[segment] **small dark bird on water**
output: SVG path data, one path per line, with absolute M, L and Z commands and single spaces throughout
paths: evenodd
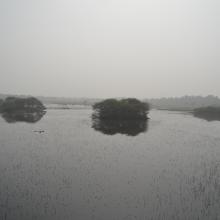
M 44 133 L 46 131 L 42 130 L 37 130 L 39 131 L 33 131 L 36 133 Z

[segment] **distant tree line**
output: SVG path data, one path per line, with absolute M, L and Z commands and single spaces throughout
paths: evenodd
M 194 110 L 195 108 L 199 108 L 203 107 L 212 106 L 220 107 L 220 99 L 216 96 L 210 95 L 205 97 L 199 96 L 190 96 L 167 98 L 151 99 L 145 100 L 148 101 L 150 103 L 152 108 L 167 110 Z
M 36 98 L 44 104 L 47 105 L 53 104 L 62 105 L 82 105 L 91 106 L 97 102 L 101 101 L 101 99 L 95 98 L 77 98 L 59 97 L 51 97 L 37 96 Z M 0 99 L 4 100 L 8 97 L 25 98 L 29 98 L 29 96 L 23 95 L 14 95 L 4 94 L 0 94 Z

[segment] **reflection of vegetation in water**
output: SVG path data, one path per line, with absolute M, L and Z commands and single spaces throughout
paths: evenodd
M 43 117 L 46 112 L 44 111 L 35 112 L 19 111 L 15 111 L 13 112 L 6 112 L 2 113 L 2 117 L 4 118 L 6 122 L 10 123 L 21 122 L 35 123 L 37 122 Z
M 220 107 L 210 107 L 212 106 L 208 107 L 198 108 L 193 111 L 193 115 L 196 117 L 204 119 L 208 121 L 213 121 L 217 120 L 220 121 Z
M 96 130 L 102 132 L 103 134 L 112 135 L 119 133 L 120 134 L 124 134 L 130 136 L 135 136 L 139 134 L 139 133 L 146 132 L 147 130 L 148 125 L 146 120 L 142 121 L 143 120 L 103 120 L 93 119 L 93 122 L 92 127 Z

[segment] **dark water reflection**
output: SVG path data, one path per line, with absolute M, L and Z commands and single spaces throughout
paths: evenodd
M 220 116 L 216 114 L 205 113 L 205 114 L 194 113 L 194 115 L 193 113 L 194 117 L 198 118 L 203 119 L 210 122 L 213 121 L 220 121 Z
M 42 119 L 42 118 L 46 113 L 46 111 L 31 112 L 25 111 L 15 111 L 11 112 L 5 112 L 1 114 L 2 118 L 4 118 L 5 121 L 9 123 L 24 122 L 31 123 L 35 123 Z
M 130 136 L 136 136 L 141 133 L 146 132 L 148 128 L 148 121 L 138 120 L 103 120 L 93 119 L 92 127 L 97 131 L 101 132 L 104 134 L 109 135 L 122 134 Z

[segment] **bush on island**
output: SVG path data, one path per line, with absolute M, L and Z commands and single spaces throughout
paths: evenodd
M 133 119 L 138 120 L 146 120 L 148 119 L 147 115 L 149 110 L 149 104 L 147 103 L 142 102 L 134 98 L 129 98 L 127 99 L 118 100 L 116 99 L 107 99 L 98 103 L 94 104 L 93 107 L 94 112 L 93 114 L 93 118 L 103 119 L 118 120 L 129 120 Z
M 25 98 L 12 97 L 8 97 L 2 102 L 0 110 L 2 113 L 9 112 L 15 112 L 21 111 L 32 112 L 36 112 L 43 111 L 46 109 L 44 105 L 37 99 L 33 97 Z

